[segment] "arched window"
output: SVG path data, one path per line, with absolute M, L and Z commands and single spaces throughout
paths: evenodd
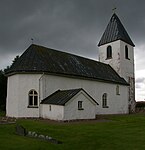
M 107 48 L 107 59 L 111 59 L 112 57 L 112 48 L 113 47 L 109 46 Z
M 116 95 L 120 95 L 120 91 L 119 86 L 118 84 L 116 87 Z
M 128 46 L 126 44 L 125 49 L 125 58 L 128 59 L 129 59 L 128 50 Z
M 37 107 L 38 105 L 38 94 L 35 90 L 31 90 L 28 95 L 29 99 L 29 102 L 28 103 L 30 107 Z
M 102 97 L 102 107 L 104 108 L 108 108 L 107 103 L 107 93 L 104 93 Z

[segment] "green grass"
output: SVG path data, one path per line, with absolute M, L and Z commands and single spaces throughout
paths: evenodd
M 137 114 L 135 115 L 131 115 L 107 116 L 105 117 L 111 121 L 109 122 L 95 122 L 89 121 L 91 122 L 61 123 L 51 123 L 42 121 L 34 120 L 25 120 L 23 119 L 17 120 L 17 123 L 24 126 L 26 128 L 31 131 L 34 131 L 42 134 L 51 136 L 63 142 L 63 144 L 57 145 L 48 142 L 26 137 L 15 135 L 15 124 L 9 125 L 0 125 L 0 150 L 7 149 L 34 150 L 49 150 L 53 149 L 60 150 L 101 150 L 141 150 L 145 149 L 145 114 Z

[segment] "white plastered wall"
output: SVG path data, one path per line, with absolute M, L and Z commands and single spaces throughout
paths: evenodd
M 130 45 L 120 40 L 114 42 L 108 43 L 99 47 L 99 61 L 107 64 L 111 64 L 109 65 L 112 66 L 117 73 L 122 77 L 126 79 L 126 81 L 128 81 L 128 77 L 134 77 L 134 50 L 133 46 Z M 112 48 L 112 59 L 106 59 L 107 53 L 107 47 L 110 45 Z M 126 59 L 125 56 L 125 46 L 129 47 L 128 48 L 128 53 L 129 59 Z
M 37 91 L 39 97 L 39 79 L 41 76 L 42 75 L 32 74 L 19 74 L 11 76 L 8 77 L 8 81 L 7 102 L 6 111 L 6 115 L 10 117 L 39 117 L 39 108 L 28 108 L 28 95 L 29 91 L 33 89 Z M 39 100 L 39 98 L 37 99 Z
M 128 113 L 128 86 L 119 85 L 120 91 L 120 95 L 116 95 L 116 88 L 117 84 L 106 83 L 102 82 L 87 80 L 71 78 L 58 76 L 48 75 L 44 75 L 40 82 L 41 82 L 41 90 L 43 93 L 41 99 L 41 100 L 45 98 L 59 89 L 63 90 L 79 88 L 83 88 L 89 95 L 99 103 L 99 107 L 98 105 L 96 109 L 96 114 L 117 114 Z M 102 108 L 102 95 L 105 93 L 109 94 L 108 95 L 108 104 L 109 108 Z
M 85 119 L 94 119 L 96 115 L 96 103 L 92 101 L 92 100 L 87 94 L 82 91 L 81 91 L 65 104 L 65 106 L 58 105 L 44 104 L 40 104 L 40 117 L 49 119 L 54 120 L 68 120 Z M 84 110 L 78 110 L 78 101 L 82 101 L 83 109 Z
M 59 89 L 65 90 L 69 89 L 82 88 L 99 103 L 99 107 L 98 105 L 96 109 L 96 114 L 115 114 L 128 113 L 128 107 L 127 102 L 128 104 L 127 98 L 128 94 L 127 89 L 129 87 L 120 85 L 120 95 L 116 95 L 116 88 L 117 84 L 113 84 L 107 83 L 88 80 L 78 79 L 65 77 L 49 75 L 35 74 L 18 74 L 16 75 L 10 76 L 8 79 L 8 85 L 7 108 L 7 116 L 14 117 L 39 117 L 40 115 L 39 108 L 28 108 L 28 94 L 30 90 L 35 89 L 38 93 L 38 94 L 41 98 L 41 100 L 45 98 Z M 109 108 L 102 108 L 102 95 L 105 93 L 109 94 L 108 95 L 108 104 Z M 40 90 L 40 95 L 39 93 Z
M 42 104 L 40 104 L 40 117 L 53 120 L 63 120 L 64 116 L 64 106 L 56 105 Z M 50 108 L 51 106 L 51 110 Z
M 99 47 L 99 61 L 104 63 L 108 64 L 114 68 L 114 70 L 130 84 L 130 87 L 128 89 L 128 99 L 130 105 L 131 103 L 131 107 L 132 111 L 135 111 L 135 82 L 134 65 L 134 47 L 129 44 L 126 43 L 126 42 L 119 40 L 114 42 L 108 43 Z M 110 45 L 112 48 L 112 59 L 106 59 L 107 54 L 107 47 Z M 129 47 L 128 48 L 128 55 L 129 59 L 126 59 L 125 56 L 125 46 Z
M 18 83 L 19 81 L 17 76 L 10 76 L 12 77 L 8 77 L 7 88 L 7 94 L 6 109 L 6 116 L 14 117 L 18 117 L 18 98 L 19 100 L 18 95 L 17 93 L 19 88 Z
M 64 120 L 69 120 L 84 119 L 95 119 L 96 113 L 96 103 L 92 102 L 92 100 L 82 91 L 81 91 L 68 102 L 66 104 L 64 108 Z M 82 110 L 78 110 L 78 101 L 82 101 L 82 108 L 83 108 Z

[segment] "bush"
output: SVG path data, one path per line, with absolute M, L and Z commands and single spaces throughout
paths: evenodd
M 6 105 L 5 104 L 1 104 L 0 107 L 0 111 L 6 111 Z
M 5 109 L 6 105 L 6 101 L 7 89 L 7 77 L 5 76 L 3 71 L 1 69 L 0 71 L 0 93 L 1 91 L 0 96 L 0 110 L 4 110 L 5 111 L 6 107 Z

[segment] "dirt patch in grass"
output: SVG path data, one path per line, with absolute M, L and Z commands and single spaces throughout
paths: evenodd
M 2 117 L 0 117 L 0 124 L 12 124 L 16 123 L 16 118 Z
M 65 125 L 70 124 L 82 124 L 80 123 L 84 124 L 88 124 L 95 123 L 99 122 L 97 123 L 102 122 L 109 122 L 112 120 L 101 118 L 94 119 L 84 120 L 74 120 L 60 121 L 46 119 L 41 118 L 37 119 L 33 119 L 41 122 L 44 122 L 50 124 L 58 124 L 62 125 L 60 124 L 64 125 L 67 124 Z

